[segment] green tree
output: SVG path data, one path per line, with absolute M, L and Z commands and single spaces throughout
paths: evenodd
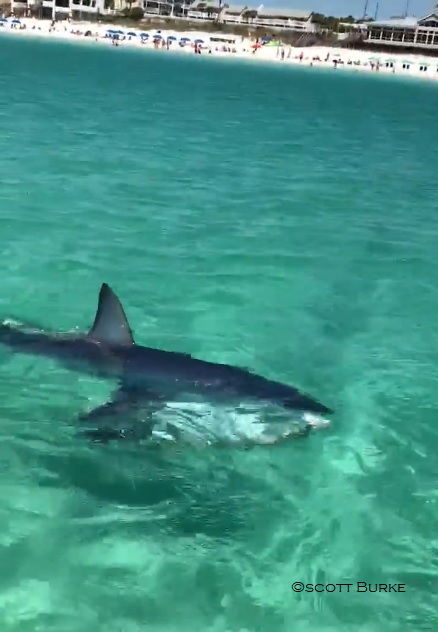
M 257 17 L 257 10 L 253 9 L 246 9 L 243 14 L 242 17 L 247 21 L 254 19 Z

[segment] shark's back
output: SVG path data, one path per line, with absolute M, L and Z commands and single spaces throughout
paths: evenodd
M 216 363 L 197 358 L 188 353 L 162 350 L 135 344 L 129 353 L 126 368 L 127 372 L 142 374 L 150 374 L 157 377 L 162 377 L 168 380 L 172 379 L 179 382 L 203 384 L 206 386 L 210 384 L 225 385 L 241 382 L 256 377 L 246 370 L 231 365 Z

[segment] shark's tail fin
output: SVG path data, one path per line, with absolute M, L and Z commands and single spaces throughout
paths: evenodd
M 121 302 L 117 296 L 107 284 L 103 283 L 100 290 L 97 310 L 94 323 L 88 335 L 91 340 L 115 346 L 128 346 L 134 344 L 133 334 Z

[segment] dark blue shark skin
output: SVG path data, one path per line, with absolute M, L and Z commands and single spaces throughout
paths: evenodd
M 102 378 L 118 378 L 120 386 L 111 401 L 80 417 L 84 420 L 98 420 L 116 416 L 147 403 L 158 408 L 165 400 L 176 400 L 180 397 L 204 397 L 210 401 L 241 399 L 272 403 L 291 410 L 322 414 L 333 413 L 328 407 L 291 386 L 267 379 L 242 368 L 200 360 L 184 353 L 159 350 L 136 344 L 124 310 L 119 299 L 107 284 L 103 284 L 100 290 L 98 308 L 93 326 L 88 334 L 54 334 L 41 331 L 20 329 L 7 324 L 0 325 L 0 342 L 15 352 L 53 358 L 70 369 L 95 375 Z M 120 434 L 108 432 L 108 438 L 114 438 Z

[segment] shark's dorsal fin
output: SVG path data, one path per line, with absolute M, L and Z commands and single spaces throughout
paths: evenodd
M 119 346 L 128 346 L 134 344 L 133 335 L 128 321 L 122 305 L 118 297 L 106 283 L 103 283 L 100 290 L 97 311 L 93 325 L 87 337 L 94 341 Z

